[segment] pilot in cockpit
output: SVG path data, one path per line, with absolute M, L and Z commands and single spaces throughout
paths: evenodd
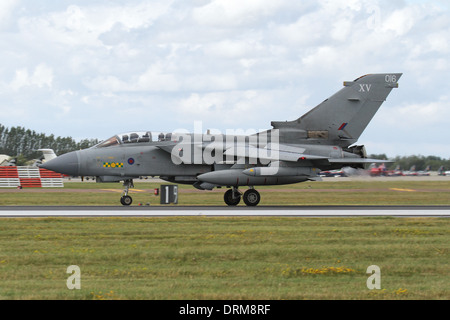
M 139 140 L 138 142 L 149 142 L 151 139 L 151 134 L 150 132 L 146 132 Z

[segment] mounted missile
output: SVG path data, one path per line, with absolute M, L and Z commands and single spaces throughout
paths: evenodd
M 287 167 L 272 166 L 268 167 L 256 167 L 247 169 L 243 171 L 243 174 L 250 176 L 257 177 L 276 177 L 297 176 L 316 177 L 319 171 L 315 168 L 309 167 Z
M 309 179 L 309 177 L 304 175 L 300 176 L 254 176 L 248 175 L 243 172 L 248 170 L 236 169 L 231 169 L 227 170 L 222 170 L 210 172 L 197 176 L 197 179 L 203 182 L 206 182 L 217 185 L 234 186 L 242 186 L 265 185 L 276 185 L 303 182 Z

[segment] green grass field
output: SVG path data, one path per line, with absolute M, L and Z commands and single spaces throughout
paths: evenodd
M 121 218 L 0 218 L 0 299 L 272 299 L 450 299 L 449 259 L 450 225 L 448 218 L 416 218 L 368 217 L 343 218 L 249 217 L 198 217 Z M 348 181 L 340 183 L 333 182 L 307 183 L 276 188 L 259 188 L 263 197 L 261 205 L 280 205 L 389 204 L 450 205 L 450 184 L 445 181 L 405 182 L 401 181 L 381 182 Z M 64 189 L 43 193 L 39 190 L 0 190 L 0 205 L 118 205 L 119 192 L 101 189 L 121 189 L 120 184 L 73 183 L 67 183 Z M 223 189 L 219 192 L 191 192 L 191 187 L 180 186 L 180 205 L 222 205 Z M 147 183 L 136 183 L 136 191 L 132 192 L 135 206 L 139 202 L 157 205 L 159 199 L 147 192 L 158 186 Z M 65 284 L 70 274 L 65 272 L 70 265 L 78 265 L 81 271 L 81 290 L 69 290 Z M 381 289 L 368 290 L 366 283 L 369 276 L 366 271 L 372 264 L 381 268 Z
M 329 182 L 308 182 L 290 185 L 258 187 L 262 197 L 260 205 L 450 205 L 450 179 L 439 181 L 382 181 L 372 180 Z M 123 187 L 118 183 L 67 182 L 64 188 L 30 189 L 0 189 L 0 205 L 120 205 L 119 201 Z M 227 188 L 217 189 L 210 191 L 200 191 L 188 185 L 179 185 L 179 205 L 224 205 L 223 195 Z M 130 191 L 134 205 L 142 204 L 159 205 L 159 197 L 153 195 L 153 190 L 160 187 L 160 183 L 135 182 L 135 188 Z M 240 190 L 245 191 L 246 187 Z
M 0 299 L 450 299 L 449 256 L 449 221 L 443 218 L 249 218 L 173 217 L 169 218 L 69 218 L 2 219 L 0 226 Z M 371 265 L 378 265 L 381 270 L 381 290 L 369 290 L 366 285 L 367 278 L 366 269 Z M 66 268 L 71 265 L 78 265 L 81 271 L 81 290 L 68 290 Z

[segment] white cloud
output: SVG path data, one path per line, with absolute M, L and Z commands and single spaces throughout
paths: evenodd
M 363 1 L 359 0 L 320 0 L 319 2 L 321 6 L 327 10 L 328 11 L 336 13 L 337 12 L 342 12 L 342 10 L 346 11 L 347 10 L 351 10 L 360 11 L 363 4 Z
M 402 36 L 409 32 L 417 23 L 417 20 L 420 19 L 420 8 L 416 6 L 404 8 L 395 11 L 391 13 L 388 17 L 383 23 L 382 30 L 386 32 L 394 32 L 398 36 Z
M 219 58 L 230 59 L 237 59 L 252 56 L 258 52 L 264 50 L 264 46 L 255 39 L 248 39 L 243 40 L 234 40 L 228 39 L 219 41 L 205 46 L 205 52 L 208 56 L 212 55 Z
M 0 30 L 6 27 L 11 21 L 13 11 L 17 6 L 20 2 L 17 0 L 2 0 L 0 3 Z
M 132 6 L 99 6 L 95 4 L 91 6 L 84 6 L 70 5 L 64 12 L 51 12 L 45 15 L 36 17 L 24 17 L 19 20 L 19 24 L 22 31 L 32 37 L 42 38 L 49 42 L 54 42 L 69 46 L 97 46 L 102 44 L 99 38 L 100 35 L 111 30 L 116 24 L 120 24 L 127 30 L 139 28 L 146 28 L 152 25 L 154 21 L 166 12 L 170 6 L 171 1 L 160 1 L 162 2 L 143 3 Z
M 429 52 L 434 52 L 442 54 L 449 54 L 450 52 L 450 45 L 448 41 L 448 37 L 450 34 L 450 30 L 447 25 L 447 30 L 431 34 L 427 37 L 427 42 L 426 44 L 428 48 Z
M 142 74 L 138 77 L 137 82 L 137 90 L 160 91 L 177 91 L 179 87 L 178 79 L 177 79 L 176 75 L 167 70 L 161 63 L 157 63 L 152 65 Z
M 266 108 L 262 99 L 264 95 L 260 95 L 258 92 L 249 90 L 250 91 L 240 91 L 214 92 L 203 94 L 194 93 L 181 100 L 177 109 L 179 113 L 178 117 L 183 117 L 184 124 L 191 124 L 195 121 L 201 121 L 207 125 L 218 124 L 216 117 L 220 114 L 220 130 L 224 129 L 224 124 L 228 128 L 236 129 L 236 118 L 243 118 L 247 119 L 250 127 L 250 123 L 254 123 L 251 118 L 258 117 L 258 113 Z M 255 105 L 258 105 L 259 111 L 255 110 Z M 260 125 L 267 125 L 264 122 Z
M 384 121 L 389 124 L 398 128 L 408 129 L 412 127 L 421 128 L 432 128 L 437 129 L 437 126 L 447 127 L 450 116 L 450 100 L 448 96 L 441 96 L 438 100 L 419 103 L 405 103 L 399 106 L 392 107 L 383 112 L 384 116 Z M 447 137 L 450 138 L 450 132 Z
M 248 0 L 244 1 L 236 0 L 214 0 L 205 5 L 194 9 L 193 12 L 193 17 L 195 21 L 202 25 L 228 27 L 235 28 L 239 26 L 244 26 L 251 25 L 259 21 L 265 17 L 273 15 L 275 11 L 281 7 L 285 6 L 285 1 L 259 0 Z
M 50 88 L 52 87 L 53 77 L 53 69 L 44 64 L 39 64 L 34 70 L 33 74 L 29 74 L 28 69 L 24 68 L 22 69 L 16 70 L 14 78 L 10 85 L 11 88 L 16 91 L 24 87 L 31 86 L 36 86 L 39 88 L 47 87 Z

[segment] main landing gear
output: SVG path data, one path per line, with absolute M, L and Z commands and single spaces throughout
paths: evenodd
M 241 197 L 243 198 L 244 202 L 247 206 L 257 206 L 260 201 L 261 197 L 258 191 L 252 188 L 248 189 L 242 196 L 242 194 L 238 189 L 237 187 L 232 187 L 232 188 L 226 191 L 224 195 L 224 199 L 225 203 L 229 206 L 234 206 L 238 205 L 241 199 Z
M 134 188 L 133 180 L 125 180 L 123 184 L 124 188 L 125 188 L 121 198 L 120 199 L 121 204 L 125 206 L 127 206 L 131 205 L 132 201 L 131 195 L 130 197 L 128 194 L 129 188 Z

